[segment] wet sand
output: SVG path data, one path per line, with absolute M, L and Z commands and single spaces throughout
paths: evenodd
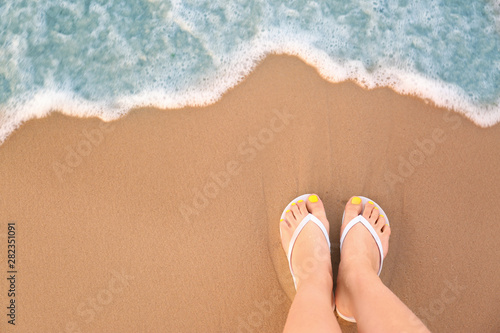
M 393 231 L 381 278 L 435 332 L 498 332 L 500 328 L 500 244 L 499 239 L 500 153 L 500 127 L 479 128 L 466 118 L 410 96 L 401 96 L 386 88 L 367 91 L 352 83 L 332 84 L 322 79 L 314 69 L 293 56 L 270 56 L 245 80 L 212 106 L 174 110 L 142 109 L 107 124 L 97 119 L 78 119 L 55 113 L 46 118 L 28 121 L 0 146 L 0 239 L 2 264 L 7 260 L 7 223 L 16 222 L 16 326 L 9 325 L 4 313 L 0 328 L 4 332 L 281 332 L 293 297 L 293 285 L 279 237 L 278 221 L 285 204 L 300 194 L 316 192 L 324 202 L 331 226 L 334 275 L 339 261 L 338 242 L 343 206 L 351 195 L 365 195 L 382 205 L 390 219 Z M 8 279 L 1 278 L 2 312 L 7 313 Z M 355 326 L 341 321 L 344 332 L 355 331 Z M 5 265 L 1 276 L 7 276 Z

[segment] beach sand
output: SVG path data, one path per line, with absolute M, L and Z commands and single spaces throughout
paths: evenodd
M 219 102 L 206 107 L 171 110 L 142 109 L 133 111 L 117 121 L 105 123 L 97 119 L 78 119 L 55 113 L 46 118 L 28 121 L 0 146 L 1 280 L 2 318 L 0 332 L 278 332 L 282 331 L 294 291 L 285 256 L 280 244 L 278 221 L 287 202 L 304 193 L 317 193 L 323 200 L 330 221 L 334 275 L 339 261 L 339 232 L 344 204 L 353 195 L 364 195 L 377 201 L 389 216 L 392 228 L 390 247 L 381 277 L 385 284 L 423 320 L 433 332 L 499 332 L 500 328 L 500 226 L 499 211 L 500 182 L 499 125 L 483 130 L 464 117 L 410 96 L 401 96 L 386 88 L 367 91 L 352 83 L 331 84 L 322 79 L 313 68 L 293 56 L 272 56 L 267 57 L 243 82 L 225 94 Z M 16 222 L 16 326 L 7 325 L 6 239 L 8 222 Z M 355 331 L 355 325 L 340 321 L 344 332 Z

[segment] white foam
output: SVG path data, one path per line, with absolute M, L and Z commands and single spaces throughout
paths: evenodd
M 437 106 L 448 108 L 461 113 L 481 127 L 488 127 L 500 122 L 500 100 L 493 105 L 482 107 L 470 103 L 463 97 L 464 93 L 442 83 L 425 78 L 418 74 L 403 72 L 399 69 L 385 68 L 368 73 L 360 61 L 351 61 L 341 64 L 334 61 L 324 52 L 300 43 L 274 43 L 264 42 L 251 47 L 247 50 L 240 50 L 237 55 L 204 86 L 189 89 L 179 94 L 168 94 L 160 90 L 148 91 L 130 96 L 122 96 L 112 105 L 105 103 L 87 101 L 69 92 L 47 90 L 22 98 L 27 101 L 20 105 L 12 101 L 0 110 L 0 142 L 4 141 L 11 132 L 29 119 L 46 117 L 51 111 L 57 110 L 67 115 L 82 117 L 98 117 L 106 121 L 117 119 L 132 109 L 143 107 L 155 107 L 163 109 L 191 106 L 205 106 L 217 102 L 225 92 L 243 80 L 267 54 L 285 54 L 297 56 L 316 68 L 323 78 L 334 83 L 352 80 L 364 88 L 371 89 L 379 87 L 389 87 L 402 94 L 412 95 L 433 101 Z

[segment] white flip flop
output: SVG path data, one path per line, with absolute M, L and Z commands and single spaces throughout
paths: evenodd
M 345 238 L 348 233 L 352 227 L 358 223 L 362 223 L 367 229 L 373 237 L 376 242 L 380 255 L 380 267 L 378 273 L 379 276 L 382 269 L 383 261 L 383 249 L 380 238 L 375 230 L 371 225 L 369 221 L 361 215 L 358 215 L 349 222 L 346 226 L 342 234 L 340 241 L 340 251 L 342 250 L 342 246 Z M 365 204 L 369 201 L 373 202 L 375 206 L 379 209 L 380 215 L 384 215 L 387 224 L 390 226 L 388 217 L 384 211 L 377 203 L 370 199 L 362 196 L 358 196 L 362 201 L 362 211 L 364 210 Z M 336 311 L 339 316 L 343 319 L 347 321 L 355 323 L 356 321 L 353 317 L 349 317 L 342 314 L 336 306 Z M 342 224 L 344 223 L 345 211 L 342 220 Z
M 329 250 L 331 246 L 328 233 L 322 222 L 316 217 L 312 214 L 308 213 L 310 214 L 306 215 L 297 227 L 292 236 L 289 246 L 287 256 L 289 264 L 289 268 L 292 276 L 295 288 L 297 287 L 296 283 L 296 279 L 294 274 L 291 262 L 291 257 L 294 245 L 297 238 L 300 233 L 305 226 L 308 222 L 312 222 L 316 224 L 320 228 L 326 238 L 328 245 Z M 286 211 L 290 209 L 292 203 L 296 203 L 297 201 L 302 200 L 306 201 L 309 198 L 310 194 L 305 194 L 296 198 L 289 203 L 283 211 L 280 219 L 285 219 L 285 215 Z M 281 227 L 280 229 L 280 238 L 281 236 Z

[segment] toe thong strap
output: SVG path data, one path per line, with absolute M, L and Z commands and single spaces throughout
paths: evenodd
M 311 214 L 307 214 L 303 219 L 296 229 L 292 236 L 291 240 L 289 244 L 288 255 L 288 259 L 290 271 L 292 275 L 295 287 L 296 289 L 296 279 L 292 267 L 292 263 L 291 258 L 294 245 L 297 238 L 300 233 L 307 223 L 311 221 L 319 227 L 323 233 L 327 241 L 329 250 L 331 246 L 328 233 L 322 222 L 315 216 Z
M 340 250 L 342 250 L 342 246 L 345 238 L 348 233 L 352 227 L 358 223 L 361 223 L 366 227 L 373 237 L 378 247 L 380 255 L 380 265 L 378 273 L 379 276 L 382 269 L 383 261 L 383 249 L 380 238 L 375 230 L 366 218 L 365 219 L 362 215 L 358 215 L 358 216 L 352 219 L 346 226 L 341 237 L 340 242 Z

